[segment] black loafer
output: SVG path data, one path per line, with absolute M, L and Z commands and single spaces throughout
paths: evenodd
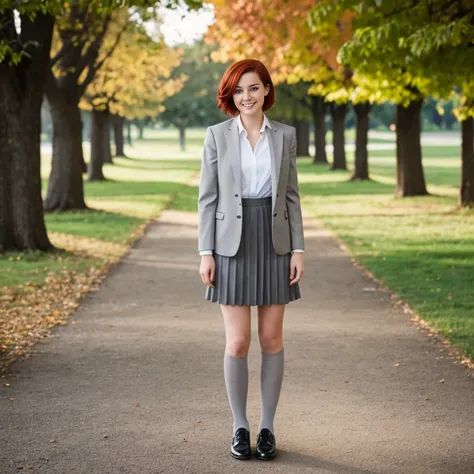
M 256 450 L 256 458 L 263 460 L 269 460 L 275 458 L 276 454 L 276 443 L 275 438 L 272 432 L 268 428 L 263 428 L 258 435 L 257 439 Z
M 239 428 L 235 433 L 232 441 L 231 450 L 231 454 L 234 458 L 242 460 L 247 460 L 251 458 L 250 435 L 249 431 L 244 428 Z

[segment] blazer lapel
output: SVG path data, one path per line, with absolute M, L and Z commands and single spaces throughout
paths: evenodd
M 241 192 L 241 171 L 240 148 L 240 142 L 237 123 L 237 118 L 234 118 L 230 123 L 228 128 L 229 129 L 225 131 L 225 135 L 227 143 L 228 156 L 230 160 L 239 193 Z
M 280 173 L 283 147 L 283 134 L 273 122 L 270 120 L 271 129 L 267 131 L 268 135 L 269 148 L 271 160 L 272 194 L 272 208 L 275 208 L 276 197 Z M 241 192 L 241 170 L 240 147 L 240 140 L 238 132 L 237 118 L 234 118 L 230 123 L 228 128 L 225 132 L 228 153 L 238 190 Z
M 280 173 L 283 147 L 283 134 L 271 120 L 269 120 L 272 129 L 268 131 L 268 139 L 271 158 L 271 165 L 272 187 L 272 209 L 275 209 L 276 198 Z

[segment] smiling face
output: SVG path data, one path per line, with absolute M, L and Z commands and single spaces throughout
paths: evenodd
M 270 92 L 270 85 L 264 86 L 259 76 L 256 72 L 248 72 L 242 75 L 236 87 L 233 97 L 234 103 L 241 115 L 252 116 L 250 115 L 260 114 L 265 100 L 265 96 Z

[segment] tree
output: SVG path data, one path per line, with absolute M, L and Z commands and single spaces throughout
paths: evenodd
M 98 71 L 113 53 L 128 22 L 128 18 L 122 24 L 122 29 L 118 28 L 116 38 L 108 51 L 104 54 L 100 54 L 104 39 L 111 24 L 113 11 L 122 10 L 127 16 L 138 15 L 146 19 L 154 17 L 154 8 L 161 3 L 170 7 L 177 6 L 179 0 L 164 0 L 160 2 L 148 0 L 128 0 L 123 2 L 96 0 L 89 1 L 81 0 L 74 0 L 67 4 L 66 14 L 58 21 L 57 33 L 60 39 L 58 47 L 51 61 L 53 69 L 48 76 L 46 95 L 51 106 L 53 122 L 53 154 L 52 167 L 45 204 L 45 209 L 49 211 L 63 211 L 69 209 L 86 209 L 83 192 L 82 173 L 85 169 L 82 151 L 81 129 L 82 125 L 80 118 L 79 105 L 80 99 Z M 202 4 L 196 0 L 184 0 L 190 8 L 198 8 Z
M 98 1 L 85 2 L 74 0 L 68 6 L 64 15 L 59 19 L 56 32 L 57 36 L 51 60 L 52 69 L 48 71 L 45 93 L 50 105 L 53 124 L 53 151 L 51 171 L 44 208 L 48 211 L 63 211 L 69 209 L 85 209 L 82 174 L 85 169 L 82 145 L 82 124 L 79 107 L 79 100 L 108 56 L 112 54 L 128 21 L 128 10 L 122 7 L 127 18 L 122 18 L 122 28 L 118 31 L 115 42 L 104 57 L 99 60 L 100 49 L 112 19 L 114 6 L 103 7 Z
M 341 59 L 343 63 L 357 65 L 357 75 L 368 78 L 373 88 L 374 82 L 381 88 L 378 94 L 397 103 L 397 195 L 409 195 L 426 194 L 421 163 L 421 148 L 419 142 L 421 100 L 426 96 L 447 97 L 455 84 L 461 87 L 465 107 L 460 110 L 459 117 L 471 117 L 472 52 L 474 29 L 474 18 L 472 14 L 473 0 L 454 2 L 434 0 L 380 2 L 376 0 L 371 0 L 361 3 L 355 0 L 344 0 L 335 4 L 323 2 L 314 7 L 313 16 L 317 22 L 323 20 L 325 16 L 334 14 L 335 9 L 340 12 L 349 9 L 357 15 L 354 38 L 342 48 Z M 468 135 L 467 140 L 472 140 L 469 125 L 463 128 Z M 462 183 L 472 182 L 472 176 L 468 176 Z M 468 170 L 473 169 L 470 165 L 462 168 Z M 460 202 L 466 199 L 461 192 Z M 471 149 L 467 145 L 463 150 Z
M 384 20 L 388 6 L 377 8 L 377 4 L 369 8 L 365 2 L 362 7 L 355 1 L 347 0 L 339 3 L 320 2 L 312 11 L 312 20 L 314 25 L 325 24 L 328 18 L 333 18 L 342 15 L 348 8 L 353 14 L 353 37 L 343 45 L 339 53 L 339 61 L 354 71 L 352 78 L 358 92 L 360 102 L 379 102 L 392 99 L 397 105 L 397 177 L 396 194 L 399 196 L 427 194 L 421 161 L 420 126 L 420 116 L 421 102 L 424 96 L 419 87 L 421 69 L 411 64 L 409 51 L 397 44 L 398 33 L 394 32 L 388 34 L 384 26 Z
M 184 152 L 185 146 L 185 132 L 187 127 L 194 126 L 206 126 L 211 125 L 226 117 L 217 107 L 214 100 L 208 100 L 216 97 L 219 80 L 228 65 L 214 62 L 209 58 L 213 49 L 201 41 L 191 45 L 181 45 L 184 52 L 183 59 L 180 65 L 173 73 L 173 77 L 187 76 L 187 79 L 182 90 L 177 94 L 171 96 L 163 102 L 164 110 L 159 119 L 165 124 L 170 124 L 178 128 L 180 139 L 180 147 Z
M 182 88 L 185 78 L 181 76 L 171 79 L 171 71 L 179 64 L 181 53 L 179 49 L 169 50 L 162 39 L 153 40 L 142 27 L 131 20 L 113 54 L 98 72 L 86 91 L 80 105 L 83 109 L 91 111 L 92 119 L 91 159 L 89 163 L 88 174 L 89 180 L 103 180 L 102 165 L 110 155 L 110 139 L 109 135 L 111 116 L 133 118 L 154 116 L 163 109 L 163 102 L 169 96 L 175 94 Z M 107 41 L 113 41 L 114 36 L 114 32 L 104 42 L 104 51 L 108 50 Z
M 0 1 L 0 148 L 2 155 L 0 167 L 0 252 L 11 250 L 53 250 L 45 229 L 41 192 L 40 157 L 40 111 L 45 82 L 50 64 L 50 51 L 55 18 L 59 15 L 63 16 L 68 3 L 53 0 L 31 0 L 27 2 Z M 77 38 L 73 35 L 67 48 L 53 58 L 58 62 L 69 58 L 71 67 L 75 66 L 75 59 L 79 60 L 75 43 Z M 97 0 L 86 4 L 94 3 L 101 8 L 117 8 L 116 0 Z M 187 0 L 188 5 L 196 8 L 200 4 L 195 0 Z M 15 11 L 19 20 L 15 22 Z
M 15 24 L 15 15 L 13 7 L 0 3 L 0 201 L 0 252 L 12 250 L 53 250 L 46 232 L 42 207 L 40 169 L 40 149 L 41 105 L 54 23 L 54 14 L 61 6 L 50 1 L 49 9 L 45 9 L 42 1 L 22 2 L 15 7 L 19 17 L 19 32 Z

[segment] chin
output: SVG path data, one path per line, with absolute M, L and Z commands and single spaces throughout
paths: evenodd
M 255 107 L 250 110 L 248 110 L 244 108 L 240 110 L 240 113 L 250 115 L 257 113 L 262 110 L 262 107 Z

